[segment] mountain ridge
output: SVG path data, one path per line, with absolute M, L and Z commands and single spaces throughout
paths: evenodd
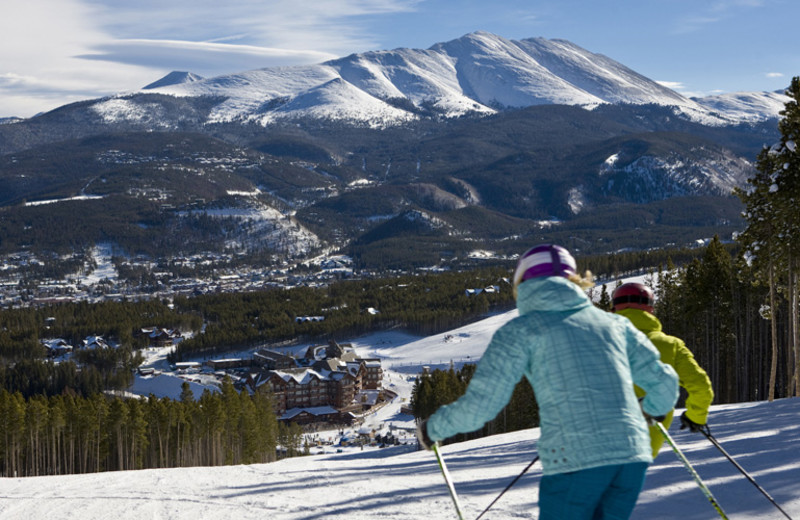
M 142 90 L 148 90 L 166 86 L 184 83 L 189 83 L 205 79 L 203 77 L 193 73 L 184 71 L 173 71 L 160 79 L 143 87 Z
M 344 113 L 351 121 L 374 125 L 402 124 L 424 107 L 446 117 L 457 117 L 469 114 L 492 114 L 504 109 L 544 104 L 574 105 L 590 108 L 606 103 L 653 104 L 675 107 L 679 114 L 693 121 L 720 125 L 762 120 L 777 116 L 774 105 L 757 101 L 758 93 L 751 93 L 754 103 L 748 108 L 742 103 L 729 114 L 721 102 L 709 106 L 696 99 L 688 98 L 634 71 L 609 57 L 591 52 L 563 39 L 530 38 L 521 40 L 509 40 L 484 31 L 478 31 L 448 42 L 437 43 L 425 50 L 403 48 L 354 54 L 314 65 L 271 67 L 152 89 L 157 92 L 181 96 L 222 96 L 227 100 L 216 106 L 209 118 L 210 122 L 252 121 L 268 125 L 278 119 L 307 116 L 326 119 L 341 119 Z M 289 101 L 304 96 L 309 92 L 342 87 L 335 79 L 343 80 L 356 89 L 349 96 L 331 95 L 334 101 L 292 111 L 265 108 L 281 99 Z M 403 99 L 412 109 L 403 114 L 386 110 L 391 99 Z M 372 98 L 368 107 L 354 108 L 366 98 L 353 95 L 356 90 Z
M 674 243 L 685 244 L 716 235 L 728 240 L 741 226 L 740 204 L 730 193 L 754 172 L 753 159 L 766 141 L 778 135 L 775 117 L 754 116 L 748 107 L 775 114 L 780 111 L 781 93 L 718 96 L 702 106 L 618 63 L 563 40 L 532 39 L 513 41 L 480 31 L 424 50 L 402 49 L 355 54 L 316 65 L 261 69 L 69 104 L 31 119 L 0 125 L 0 251 L 7 253 L 26 248 L 62 252 L 109 240 L 128 253 L 167 257 L 210 250 L 232 252 L 272 264 L 333 248 L 356 259 L 357 268 L 404 268 L 463 263 L 477 244 L 502 256 L 512 253 L 515 241 L 555 241 L 589 254 Z M 179 72 L 172 80 L 190 77 Z

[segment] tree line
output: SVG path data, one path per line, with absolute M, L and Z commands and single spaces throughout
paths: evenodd
M 441 406 L 451 403 L 463 394 L 477 367 L 475 364 L 467 364 L 457 370 L 452 366 L 447 370 L 437 369 L 431 372 L 424 372 L 416 379 L 412 392 L 411 405 L 414 416 L 420 420 L 427 419 Z M 447 443 L 456 442 L 529 428 L 537 427 L 539 423 L 538 407 L 533 394 L 533 390 L 527 379 L 523 378 L 515 387 L 509 402 L 495 418 L 476 431 L 457 435 L 445 441 Z
M 467 320 L 476 319 L 492 309 L 509 308 L 513 301 L 508 280 L 509 268 L 495 267 L 465 272 L 431 273 L 377 279 L 343 280 L 321 287 L 302 287 L 245 293 L 222 293 L 175 299 L 175 308 L 202 316 L 206 326 L 204 332 L 180 343 L 170 359 L 178 361 L 188 357 L 208 356 L 225 351 L 266 344 L 336 336 L 355 335 L 397 327 L 421 335 L 434 334 L 461 325 Z M 491 286 L 497 289 L 468 296 L 467 289 L 484 289 Z M 296 319 L 308 316 L 322 316 L 324 320 L 303 322 Z
M 401 275 L 390 278 L 341 280 L 319 286 L 175 297 L 173 302 L 156 298 L 140 301 L 63 303 L 34 308 L 0 310 L 0 387 L 27 397 L 39 394 L 50 396 L 69 391 L 85 396 L 104 390 L 123 390 L 130 385 L 132 373 L 142 361 L 141 350 L 149 345 L 149 337 L 138 332 L 150 326 L 181 330 L 187 336 L 169 356 L 171 362 L 218 356 L 236 350 L 309 341 L 322 341 L 398 327 L 417 335 L 430 335 L 461 326 L 490 312 L 504 311 L 513 307 L 513 295 L 508 281 L 513 271 L 513 259 L 502 264 L 471 271 Z M 655 266 L 669 257 L 669 251 L 648 251 L 579 258 L 579 264 L 596 272 L 623 273 L 639 271 L 645 266 Z M 76 349 L 68 361 L 50 359 L 41 340 L 62 338 Z M 81 348 L 84 338 L 100 335 L 113 345 L 112 349 L 90 350 Z M 676 249 L 671 252 L 683 262 L 702 253 L 700 249 Z M 322 316 L 324 320 L 304 322 L 296 320 L 305 316 Z
M 302 446 L 302 430 L 298 425 L 280 423 L 275 415 L 271 396 L 265 393 L 237 392 L 228 378 L 217 392 L 204 391 L 197 401 L 186 382 L 179 400 L 160 398 L 132 399 L 95 393 L 88 397 L 66 394 L 47 397 L 40 395 L 26 399 L 20 394 L 0 389 L 0 477 L 15 477 L 158 468 L 264 463 L 285 457 L 306 454 L 309 448 Z
M 665 332 L 683 339 L 699 363 L 710 376 L 715 395 L 714 404 L 734 403 L 797 396 L 795 345 L 791 320 L 793 303 L 785 292 L 770 305 L 770 288 L 762 283 L 754 283 L 759 277 L 753 264 L 746 261 L 742 248 L 732 248 L 715 237 L 703 251 L 702 255 L 679 267 L 668 258 L 664 266 L 649 271 L 644 283 L 652 286 L 656 295 L 655 315 L 661 320 Z M 466 365 L 460 370 L 437 370 L 419 377 L 413 389 L 412 406 L 415 417 L 425 419 L 441 406 L 454 401 L 463 394 L 474 370 L 474 365 Z M 508 406 L 493 420 L 478 431 L 455 439 L 460 440 L 538 426 L 535 398 L 527 380 L 523 379 L 518 385 Z M 613 286 L 602 285 L 593 289 L 595 305 L 611 312 L 611 294 L 619 283 Z M 773 337 L 781 348 L 773 349 Z

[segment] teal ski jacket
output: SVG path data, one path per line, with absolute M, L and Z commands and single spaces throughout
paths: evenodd
M 427 434 L 435 442 L 457 434 L 475 431 L 497 415 L 508 402 L 516 384 L 525 376 L 531 383 L 539 409 L 541 433 L 538 448 L 544 475 L 569 472 L 600 466 L 638 462 L 652 462 L 649 433 L 642 411 L 654 416 L 664 415 L 674 407 L 678 397 L 678 378 L 671 367 L 659 361 L 659 353 L 645 335 L 636 329 L 628 319 L 597 309 L 578 285 L 562 277 L 533 278 L 519 285 L 517 300 L 519 316 L 508 322 L 495 332 L 464 394 L 456 401 L 440 408 L 427 420 Z M 634 383 L 648 392 L 640 404 L 634 392 Z

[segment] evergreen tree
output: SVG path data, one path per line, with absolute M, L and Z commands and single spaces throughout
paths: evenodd
M 757 157 L 757 174 L 747 182 L 751 185 L 747 190 L 737 190 L 736 193 L 745 205 L 746 230 L 740 235 L 739 240 L 744 247 L 746 257 L 753 263 L 756 280 L 769 286 L 769 316 L 771 320 L 772 355 L 770 372 L 769 399 L 774 399 L 779 354 L 778 345 L 778 308 L 781 290 L 785 293 L 789 308 L 788 314 L 790 337 L 783 356 L 792 369 L 795 393 L 799 395 L 800 361 L 798 339 L 798 273 L 800 269 L 800 215 L 797 209 L 797 203 L 800 199 L 800 156 L 797 149 L 797 144 L 800 134 L 800 77 L 794 77 L 786 93 L 790 98 L 781 114 L 782 118 L 779 123 L 781 138 L 779 142 L 762 150 Z
M 607 285 L 603 284 L 601 287 L 601 293 L 596 305 L 599 308 L 606 311 L 610 311 L 612 308 L 612 301 L 607 289 Z

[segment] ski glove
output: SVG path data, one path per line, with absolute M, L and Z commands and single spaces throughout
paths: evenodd
M 416 432 L 418 441 L 421 447 L 426 450 L 431 450 L 434 443 L 430 438 L 427 433 L 427 420 L 417 421 L 417 430 Z
M 680 429 L 688 428 L 692 432 L 701 432 L 703 429 L 703 425 L 698 424 L 693 421 L 689 419 L 686 412 L 681 415 L 680 420 L 681 424 Z

